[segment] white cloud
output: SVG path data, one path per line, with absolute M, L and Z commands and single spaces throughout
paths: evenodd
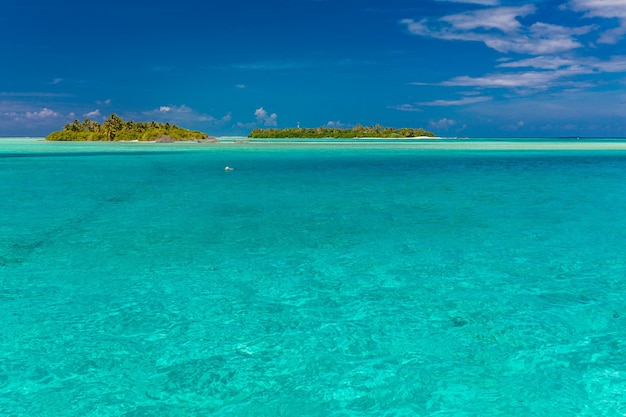
M 327 121 L 329 122 L 325 125 L 328 127 L 340 128 L 344 128 L 348 126 L 347 124 L 343 123 L 340 121 Z
M 561 68 L 571 66 L 578 62 L 574 60 L 551 56 L 537 56 L 537 57 L 514 61 L 509 61 L 499 64 L 498 67 L 505 68 L 530 68 L 555 70 Z
M 500 88 L 541 91 L 556 87 L 593 87 L 599 85 L 603 79 L 597 76 L 604 73 L 626 73 L 626 56 L 615 56 L 602 61 L 592 57 L 575 60 L 566 58 L 546 56 L 540 56 L 521 60 L 503 62 L 497 66 L 501 68 L 531 68 L 536 70 L 513 72 L 494 73 L 479 77 L 459 76 L 443 82 L 438 85 L 457 87 Z M 578 77 L 593 75 L 596 77 L 583 81 Z
M 404 104 L 393 106 L 389 106 L 388 108 L 401 111 L 410 112 L 420 112 L 423 110 L 419 106 L 426 106 L 430 107 L 439 106 L 461 106 L 474 104 L 492 100 L 492 97 L 486 96 L 477 96 L 475 97 L 466 97 L 461 99 L 451 100 L 436 100 L 428 102 L 422 102 L 414 104 Z
M 221 118 L 216 121 L 218 123 L 227 123 L 231 121 L 232 119 L 232 114 L 233 113 L 229 112 Z
M 95 110 L 82 115 L 88 118 L 96 118 L 101 116 L 100 110 L 98 109 Z
M 626 3 L 622 0 L 570 0 L 569 3 L 573 10 L 577 11 L 584 12 L 586 17 L 594 17 L 611 18 L 626 19 Z
M 246 85 L 244 84 L 236 84 L 235 87 L 239 89 L 245 89 L 246 87 Z
M 555 81 L 565 77 L 570 77 L 576 75 L 592 73 L 591 69 L 580 68 L 576 70 L 567 69 L 554 71 L 531 71 L 515 73 L 498 73 L 490 74 L 480 77 L 458 76 L 440 84 L 445 86 L 464 87 L 497 88 L 529 89 L 544 90 L 549 88 L 554 85 Z
M 186 123 L 207 122 L 216 125 L 229 122 L 231 119 L 231 113 L 229 113 L 219 119 L 213 116 L 201 113 L 183 104 L 179 106 L 173 105 L 165 105 L 153 110 L 143 112 L 142 115 L 162 121 L 178 123 Z M 130 118 L 135 118 L 132 114 Z
M 256 123 L 252 122 L 253 123 L 249 123 L 237 122 L 236 125 L 239 128 L 252 129 L 256 127 Z
M 64 80 L 61 78 L 55 78 L 55 79 L 48 83 L 48 84 L 52 85 L 56 85 L 61 83 Z
M 258 123 L 268 127 L 273 127 L 277 126 L 277 114 L 275 113 L 270 114 L 262 107 L 255 110 L 255 116 Z
M 47 108 L 43 108 L 42 110 L 33 112 L 28 111 L 23 114 L 27 118 L 43 119 L 52 118 L 56 118 L 61 116 L 60 114 L 54 111 Z
M 524 26 L 519 19 L 533 14 L 537 11 L 534 5 L 527 4 L 519 7 L 495 7 L 445 16 L 438 19 L 424 19 L 417 21 L 410 19 L 405 19 L 400 22 L 406 26 L 409 32 L 416 35 L 446 40 L 452 40 L 482 42 L 488 47 L 502 53 L 510 52 L 535 55 L 557 53 L 572 50 L 583 46 L 576 38 L 577 35 L 586 34 L 592 30 L 591 26 L 573 28 L 537 22 L 529 26 Z
M 613 73 L 626 72 L 626 56 L 614 56 L 608 61 L 601 61 L 595 63 L 595 67 L 600 71 L 604 72 Z
M 517 30 L 521 27 L 521 23 L 516 18 L 526 16 L 535 12 L 536 8 L 532 5 L 526 5 L 519 7 L 501 7 L 485 9 L 446 16 L 439 20 L 449 23 L 455 30 L 465 31 L 477 29 L 496 29 L 505 32 L 512 32 Z
M 626 72 L 626 56 L 625 55 L 614 56 L 607 60 L 602 61 L 592 57 L 587 58 L 573 59 L 550 56 L 542 56 L 514 61 L 507 61 L 498 65 L 498 67 L 505 68 L 532 68 L 544 70 L 558 70 L 557 75 L 566 76 L 596 73 L 613 73 Z
M 411 112 L 419 112 L 424 111 L 412 104 L 400 104 L 402 105 L 389 106 L 388 108 L 400 111 Z
M 59 119 L 70 117 L 45 107 L 39 110 L 32 110 L 28 109 L 28 105 L 22 103 L 6 102 L 0 102 L 0 122 L 20 123 L 30 126 L 38 125 L 37 126 L 45 125 L 48 123 L 57 124 Z M 73 117 L 73 112 L 69 114 Z
M 573 10 L 582 11 L 586 11 L 586 17 L 601 17 L 609 19 L 616 18 L 620 20 L 620 26 L 606 31 L 600 37 L 598 41 L 601 43 L 614 44 L 626 34 L 626 3 L 622 0 L 572 0 Z
M 619 19 L 620 27 L 610 29 L 602 33 L 598 41 L 599 43 L 614 44 L 626 34 L 626 1 L 622 0 L 570 0 L 569 4 L 572 9 L 579 12 L 583 12 L 585 17 L 592 18 L 597 17 L 609 19 Z
M 435 129 L 444 130 L 455 125 L 456 121 L 447 118 L 443 118 L 437 121 L 431 121 L 429 122 L 429 126 L 431 129 Z
M 480 96 L 476 97 L 468 97 L 460 99 L 454 100 L 437 100 L 429 102 L 418 103 L 423 106 L 460 106 L 474 104 L 492 100 L 492 97 L 486 96 Z
M 605 73 L 626 73 L 626 56 L 621 55 L 612 57 L 608 60 L 602 61 L 592 57 L 575 60 L 573 59 L 548 56 L 542 56 L 514 61 L 501 62 L 498 67 L 508 69 L 531 69 L 525 71 L 499 72 L 473 77 L 464 75 L 455 77 L 437 84 L 441 86 L 487 88 L 516 89 L 520 92 L 527 92 L 548 90 L 554 87 L 566 87 L 570 88 L 593 87 L 599 85 L 603 80 L 598 75 Z M 591 75 L 595 77 L 585 79 L 579 77 Z M 412 85 L 425 85 L 417 82 Z M 444 101 L 442 105 L 451 105 Z M 458 102 L 463 105 L 463 100 Z
M 100 100 L 96 101 L 96 104 L 101 105 L 110 105 L 112 101 L 110 100 L 112 99 L 107 99 L 105 100 Z

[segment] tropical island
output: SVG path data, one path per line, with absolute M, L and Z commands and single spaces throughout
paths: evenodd
M 359 124 L 350 129 L 330 127 L 306 128 L 287 128 L 283 129 L 273 128 L 256 128 L 247 136 L 250 138 L 348 138 L 406 138 L 435 137 L 434 134 L 421 128 L 402 128 L 384 127 L 379 125 L 371 126 L 363 126 Z
M 102 124 L 85 118 L 83 122 L 76 121 L 66 124 L 62 130 L 50 133 L 45 139 L 49 141 L 145 141 L 164 142 L 187 141 L 216 141 L 215 137 L 211 138 L 205 133 L 198 131 L 185 129 L 169 123 L 125 121 L 115 114 L 111 114 Z

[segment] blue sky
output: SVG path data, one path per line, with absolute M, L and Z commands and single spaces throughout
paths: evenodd
M 626 137 L 626 0 L 539 0 L 523 2 L 504 0 L 242 0 L 214 1 L 112 0 L 105 2 L 42 0 L 23 0 L 0 3 L 0 136 L 44 135 L 75 119 L 102 120 L 112 113 L 137 121 L 168 121 L 216 135 L 246 135 L 253 127 L 346 126 L 378 124 L 397 127 L 422 127 L 442 136 L 503 136 L 512 137 L 563 136 Z

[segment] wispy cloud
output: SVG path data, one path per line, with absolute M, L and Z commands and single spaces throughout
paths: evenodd
M 36 118 L 40 119 L 53 118 L 57 118 L 61 116 L 61 114 L 57 112 L 47 108 L 43 108 L 42 110 L 33 112 L 26 112 L 25 114 L 27 118 Z
M 497 67 L 504 68 L 532 68 L 550 70 L 555 70 L 560 68 L 567 67 L 577 64 L 576 60 L 567 58 L 563 58 L 555 56 L 539 56 L 520 60 L 507 60 L 497 65 Z
M 474 104 L 492 100 L 492 97 L 488 96 L 480 96 L 476 97 L 468 97 L 460 99 L 452 100 L 436 100 L 428 102 L 417 103 L 422 106 L 462 106 Z
M 327 127 L 336 128 L 346 128 L 350 126 L 349 124 L 344 123 L 340 121 L 328 121 L 326 125 Z
M 82 116 L 93 119 L 96 118 L 100 118 L 101 116 L 100 110 L 98 109 L 95 110 L 87 113 L 86 113 Z
M 568 4 L 574 11 L 583 12 L 585 17 L 590 18 L 596 17 L 608 19 L 617 19 L 619 22 L 619 27 L 608 29 L 601 33 L 598 41 L 599 43 L 614 44 L 626 34 L 626 2 L 622 0 L 570 0 Z
M 40 92 L 0 92 L 0 97 L 5 97 L 20 98 L 18 97 L 27 98 L 61 98 L 72 97 L 71 94 L 58 93 Z
M 496 66 L 503 68 L 531 68 L 545 70 L 559 70 L 558 75 L 567 76 L 594 73 L 613 73 L 626 72 L 626 56 L 622 55 L 618 56 L 614 56 L 607 60 L 601 60 L 591 57 L 575 59 L 571 58 L 564 58 L 556 56 L 541 56 L 519 60 L 507 60 Z
M 8 101 L 0 101 L 0 130 L 3 134 L 32 135 L 42 136 L 54 130 L 58 130 L 62 125 L 75 118 L 74 112 L 63 113 L 50 107 L 40 107 L 31 103 Z
M 320 65 L 314 61 L 298 60 L 278 60 L 276 61 L 259 61 L 246 63 L 234 64 L 233 63 L 232 68 L 243 70 L 295 70 L 308 68 Z
M 523 25 L 519 19 L 533 14 L 537 11 L 535 5 L 525 5 L 518 7 L 496 7 L 445 16 L 438 19 L 424 19 L 417 21 L 410 19 L 405 19 L 400 22 L 406 26 L 408 31 L 415 35 L 447 40 L 483 42 L 487 47 L 503 53 L 516 53 L 536 55 L 557 53 L 572 50 L 583 46 L 575 37 L 587 33 L 591 30 L 591 26 L 573 28 L 538 22 L 527 27 Z
M 434 130 L 444 131 L 453 126 L 456 125 L 456 121 L 451 119 L 446 118 L 442 118 L 442 119 L 435 121 L 430 121 L 429 124 L 429 128 L 433 129 Z
M 460 87 L 501 88 L 523 90 L 546 90 L 556 87 L 594 87 L 606 81 L 597 76 L 604 73 L 626 73 L 626 56 L 615 56 L 607 60 L 601 60 L 591 57 L 575 59 L 552 56 L 539 56 L 534 58 L 506 61 L 497 65 L 498 68 L 518 70 L 524 69 L 524 71 L 498 72 L 485 75 L 481 77 L 459 76 L 438 84 L 443 86 Z M 579 77 L 596 76 L 583 80 Z
M 142 118 L 149 117 L 161 121 L 168 121 L 178 123 L 209 123 L 215 125 L 231 122 L 231 112 L 219 118 L 199 112 L 184 104 L 179 106 L 173 105 L 163 105 L 156 109 L 145 111 L 141 114 Z
M 70 113 L 66 115 L 47 107 L 35 109 L 31 109 L 25 104 L 10 102 L 0 102 L 0 127 L 6 131 L 14 128 L 19 125 L 20 130 L 27 131 L 33 129 L 38 132 L 41 131 L 49 131 L 56 128 L 66 120 L 75 117 L 74 113 Z
M 590 19 L 594 18 L 607 19 L 602 25 L 594 24 L 571 27 L 533 20 L 532 16 L 536 14 L 538 8 L 533 3 L 514 7 L 499 6 L 498 0 L 438 0 L 450 2 L 481 5 L 486 8 L 434 18 L 424 18 L 419 20 L 405 19 L 401 22 L 411 34 L 439 39 L 481 42 L 490 48 L 503 53 L 518 53 L 535 55 L 559 53 L 574 50 L 584 46 L 579 37 L 593 32 L 598 38 L 597 43 L 614 44 L 626 35 L 626 0 L 570 0 L 560 9 L 568 9 L 582 14 L 583 19 Z
M 406 112 L 422 112 L 423 110 L 413 104 L 399 104 L 401 105 L 389 106 L 387 107 L 390 109 Z
M 459 76 L 443 82 L 439 85 L 455 87 L 503 88 L 508 89 L 524 89 L 545 90 L 554 86 L 556 81 L 566 77 L 571 77 L 575 75 L 586 74 L 593 72 L 587 69 L 580 69 L 576 70 L 564 69 L 565 70 L 547 71 L 533 71 L 510 73 L 495 73 L 486 75 L 481 77 Z
M 40 120 L 53 118 L 54 119 L 58 118 L 63 116 L 61 114 L 55 111 L 45 107 L 43 109 L 34 111 L 13 111 L 5 112 L 3 116 L 13 118 L 14 120 L 29 119 L 40 119 Z
M 507 33 L 516 32 L 522 25 L 516 18 L 526 16 L 535 12 L 536 8 L 532 5 L 526 5 L 519 7 L 501 7 L 477 10 L 446 16 L 440 19 L 440 20 L 449 24 L 454 31 L 469 31 L 477 29 L 495 29 Z
M 595 58 L 589 44 L 590 35 L 597 35 L 602 42 L 616 41 L 626 30 L 626 0 L 570 0 L 560 8 L 581 13 L 583 25 L 567 26 L 538 21 L 537 15 L 550 16 L 536 13 L 542 3 L 528 4 L 515 7 L 504 7 L 486 2 L 471 2 L 485 7 L 465 12 L 418 20 L 406 19 L 401 21 L 410 33 L 420 36 L 447 40 L 481 42 L 487 47 L 499 52 L 508 54 L 507 58 L 499 60 L 495 65 L 496 70 L 481 76 L 461 75 L 439 83 L 428 84 L 415 81 L 414 85 L 431 85 L 483 89 L 507 89 L 524 94 L 556 88 L 578 89 L 597 86 L 606 81 L 594 76 L 604 73 L 626 73 L 626 56 L 614 56 L 608 59 Z M 467 99 L 441 101 L 442 105 L 464 104 Z M 596 21 L 600 19 L 608 19 L 603 26 Z M 581 57 L 578 50 L 583 50 L 589 55 Z M 524 55 L 523 59 L 515 59 L 516 54 Z M 467 3 L 461 0 L 449 1 Z M 412 106 L 405 109 L 411 112 Z M 429 105 L 437 105 L 435 101 Z
M 394 106 L 389 106 L 388 108 L 400 111 L 409 112 L 419 112 L 423 111 L 420 107 L 453 106 L 467 106 L 492 100 L 492 97 L 488 96 L 476 96 L 472 97 L 465 97 L 460 99 L 446 100 L 441 99 L 432 101 L 398 105 Z
M 613 56 L 607 61 L 600 61 L 595 63 L 594 65 L 597 70 L 602 72 L 613 73 L 617 73 L 626 72 L 626 56 Z

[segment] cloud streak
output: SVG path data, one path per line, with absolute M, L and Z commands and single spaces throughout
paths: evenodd
M 415 82 L 414 85 L 430 85 L 482 89 L 507 89 L 525 94 L 557 88 L 591 88 L 607 82 L 596 76 L 605 73 L 626 73 L 626 56 L 617 56 L 601 59 L 593 57 L 593 48 L 589 48 L 589 40 L 595 35 L 600 43 L 616 42 L 626 31 L 626 0 L 570 0 L 561 7 L 561 12 L 571 11 L 582 14 L 582 25 L 568 27 L 538 20 L 536 16 L 541 3 L 510 7 L 503 7 L 488 1 L 478 1 L 448 0 L 453 2 L 478 4 L 485 7 L 465 12 L 418 20 L 405 19 L 400 22 L 410 33 L 418 36 L 452 41 L 481 42 L 488 48 L 507 55 L 507 58 L 498 60 L 494 67 L 495 71 L 482 75 L 460 75 L 438 83 L 430 84 Z M 435 101 L 427 105 L 452 105 L 456 102 L 463 104 L 468 99 Z M 587 56 L 578 58 L 577 53 L 584 50 Z M 407 106 L 404 111 L 413 111 L 415 107 Z M 522 59 L 515 59 L 516 54 L 523 55 Z M 598 19 L 611 19 L 603 22 L 598 23 Z M 544 12 L 541 16 L 550 16 Z
M 603 73 L 626 73 L 626 56 L 617 56 L 605 61 L 590 58 L 577 60 L 550 56 L 541 56 L 521 60 L 504 62 L 497 65 L 498 68 L 511 69 L 525 69 L 525 71 L 497 72 L 478 77 L 464 76 L 458 76 L 442 82 L 437 85 L 452 87 L 472 87 L 492 89 L 513 89 L 525 92 L 529 90 L 540 91 L 546 90 L 556 87 L 593 87 L 604 81 L 596 76 Z M 593 76 L 593 78 L 582 81 L 578 77 Z M 414 85 L 424 85 L 421 83 L 414 83 Z
M 569 5 L 574 11 L 583 12 L 585 18 L 594 18 L 617 19 L 619 22 L 619 27 L 606 30 L 599 35 L 598 43 L 615 44 L 626 34 L 626 2 L 622 0 L 570 0 Z
M 88 112 L 83 115 L 84 117 L 92 119 L 101 117 L 101 113 L 99 109 L 96 109 L 96 110 Z
M 400 105 L 390 106 L 387 108 L 391 109 L 406 112 L 422 112 L 423 110 L 413 104 L 402 104 Z
M 419 105 L 424 106 L 464 106 L 483 102 L 492 100 L 492 97 L 486 96 L 481 96 L 477 97 L 468 97 L 460 99 L 454 100 L 437 100 L 426 102 L 419 103 Z
M 452 100 L 443 100 L 443 99 L 425 102 L 421 102 L 412 104 L 404 104 L 393 106 L 389 106 L 388 108 L 395 110 L 407 112 L 422 112 L 421 107 L 438 107 L 461 106 L 467 106 L 492 100 L 492 97 L 488 96 L 479 96 L 475 97 L 468 97 Z
M 218 125 L 230 122 L 232 117 L 230 112 L 220 118 L 199 112 L 192 108 L 183 104 L 178 106 L 174 105 L 163 105 L 158 108 L 141 113 L 143 117 L 153 118 L 160 121 L 164 120 L 169 122 L 195 124 L 196 123 L 208 123 L 214 125 Z
M 525 5 L 518 7 L 495 7 L 449 15 L 436 19 L 422 19 L 418 21 L 411 19 L 403 19 L 400 23 L 405 26 L 411 34 L 445 40 L 481 42 L 489 48 L 502 53 L 513 53 L 537 55 L 557 53 L 574 50 L 583 46 L 576 37 L 587 33 L 593 28 L 589 26 L 572 28 L 541 22 L 536 22 L 529 26 L 524 26 L 520 20 L 534 14 L 537 8 L 533 5 Z
M 73 97 L 73 95 L 69 94 L 58 93 L 40 92 L 0 92 L 0 97 L 21 98 L 62 98 Z
M 55 111 L 48 108 L 42 108 L 41 110 L 35 111 L 8 111 L 3 113 L 3 116 L 13 119 L 17 121 L 27 119 L 43 120 L 48 119 L 54 119 L 63 117 L 63 115 Z

